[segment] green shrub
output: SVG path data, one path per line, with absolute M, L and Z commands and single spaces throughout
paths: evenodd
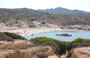
M 20 39 L 24 40 L 25 38 L 21 36 L 14 33 L 6 32 L 2 32 L 13 39 Z
M 53 39 L 52 38 L 42 37 L 35 37 L 37 38 L 32 38 L 31 41 L 35 42 L 33 41 L 40 43 L 42 45 L 51 45 L 52 47 L 52 44 L 54 48 L 55 47 L 57 52 L 60 54 L 62 54 L 66 52 L 66 50 L 69 51 L 73 48 L 77 47 L 82 44 L 85 43 L 90 43 L 90 40 L 88 39 L 77 38 L 77 39 L 71 42 L 67 42 Z
M 77 39 L 71 42 L 73 48 L 85 43 L 90 43 L 90 39 L 86 39 L 78 38 Z
M 45 45 L 49 44 L 47 45 L 51 44 L 55 47 L 59 54 L 65 53 L 67 48 L 66 49 L 66 44 L 67 46 L 68 42 L 61 41 L 50 38 L 44 37 L 35 37 L 37 38 L 32 38 L 31 41 L 34 41 L 40 43 L 41 45 Z

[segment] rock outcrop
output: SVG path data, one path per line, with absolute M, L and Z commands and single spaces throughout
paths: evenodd
M 76 48 L 71 51 L 71 58 L 90 58 L 90 47 L 79 47 L 81 48 Z
M 54 50 L 50 46 L 36 46 L 35 44 L 27 40 L 15 40 L 14 42 L 0 41 L 0 58 L 47 58 L 48 57 L 48 58 L 51 58 L 51 55 L 52 57 L 58 57 L 58 56 L 52 56 L 57 54 L 55 54 Z M 50 56 L 50 57 L 49 57 Z
M 47 57 L 49 58 L 60 58 L 58 56 L 54 55 L 52 56 Z

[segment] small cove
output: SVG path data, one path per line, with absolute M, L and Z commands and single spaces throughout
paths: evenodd
M 43 32 L 32 35 L 34 36 L 30 35 L 24 36 L 25 38 L 29 40 L 29 39 L 37 37 L 47 37 L 52 38 L 63 41 L 72 41 L 76 39 L 77 38 L 79 38 L 90 39 L 90 31 L 78 30 L 80 31 L 66 31 L 54 32 Z M 72 36 L 68 37 L 60 36 L 55 35 L 57 34 L 64 34 L 64 33 L 72 35 Z

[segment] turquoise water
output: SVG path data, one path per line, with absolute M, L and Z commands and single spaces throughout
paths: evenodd
M 45 32 L 34 34 L 33 36 L 29 35 L 24 37 L 27 39 L 29 39 L 37 37 L 47 37 L 52 38 L 63 41 L 72 41 L 76 39 L 77 38 L 79 38 L 90 39 L 90 31 L 64 31 L 66 32 L 62 31 L 64 32 Z M 57 36 L 55 35 L 58 34 L 64 34 L 65 33 L 73 35 L 69 37 Z

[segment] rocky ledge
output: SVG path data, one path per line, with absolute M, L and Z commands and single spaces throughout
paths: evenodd
M 37 46 L 33 43 L 29 41 L 25 40 L 14 40 L 14 42 L 2 41 L 0 41 L 0 58 L 51 58 L 55 57 L 59 58 L 55 53 L 53 49 L 49 46 Z
M 78 47 L 80 48 L 76 48 L 71 51 L 72 52 L 67 55 L 70 56 L 66 58 L 90 58 L 90 47 Z

